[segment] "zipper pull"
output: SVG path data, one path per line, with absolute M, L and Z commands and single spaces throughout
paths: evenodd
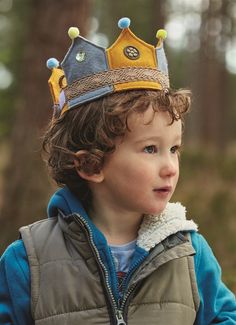
M 117 321 L 116 325 L 126 325 L 126 322 L 125 322 L 121 311 L 119 310 L 117 310 L 116 317 Z

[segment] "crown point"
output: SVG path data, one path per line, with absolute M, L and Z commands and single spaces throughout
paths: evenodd
M 46 63 L 47 67 L 47 68 L 52 70 L 54 68 L 58 68 L 59 66 L 59 62 L 58 60 L 54 58 L 49 58 L 51 59 L 48 59 Z
M 131 22 L 132 21 L 128 18 L 126 17 L 121 18 L 118 22 L 118 26 L 120 29 L 124 29 L 129 27 Z
M 163 40 L 167 38 L 167 31 L 163 29 L 161 29 L 157 31 L 156 36 L 157 38 Z
M 70 27 L 68 31 L 68 34 L 69 36 L 72 40 L 78 37 L 80 33 L 78 28 L 76 27 Z

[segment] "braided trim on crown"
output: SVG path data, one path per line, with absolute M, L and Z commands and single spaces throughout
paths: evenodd
M 169 88 L 169 80 L 168 75 L 159 70 L 151 68 L 142 68 L 125 67 L 127 68 L 111 69 L 113 70 L 103 71 L 99 73 L 85 77 L 75 81 L 64 89 L 66 98 L 67 100 L 71 100 L 86 93 L 97 89 L 106 86 L 112 86 L 118 84 L 139 81 L 145 81 L 156 82 L 160 84 L 163 89 Z

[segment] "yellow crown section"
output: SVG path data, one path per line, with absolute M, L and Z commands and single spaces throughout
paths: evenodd
M 51 76 L 48 81 L 48 82 L 51 94 L 54 104 L 59 104 L 59 100 L 60 94 L 62 89 L 66 87 L 66 81 L 64 77 L 64 73 L 61 69 L 55 68 L 54 69 L 53 67 Z
M 162 88 L 161 84 L 156 83 L 158 82 L 144 81 L 133 81 L 135 82 L 131 82 L 121 83 L 113 86 L 115 91 L 119 91 L 133 89 L 152 89 L 161 90 Z
M 148 44 L 132 33 L 132 31 L 128 28 L 123 29 L 118 38 L 112 46 L 106 50 L 108 60 L 108 64 L 110 69 L 115 69 L 129 67 L 141 67 L 157 69 L 157 64 L 156 55 L 154 46 Z M 160 89 L 157 84 L 158 83 L 147 81 L 148 82 L 140 81 L 122 83 L 114 85 L 116 91 L 134 88 L 147 88 Z
M 105 51 L 107 54 L 109 67 L 112 69 L 123 67 L 145 67 L 156 68 L 157 64 L 154 46 L 148 44 L 134 35 L 129 28 L 125 28 L 120 34 L 120 35 L 113 45 Z M 127 56 L 132 54 L 132 48 L 134 54 L 137 53 L 137 57 Z

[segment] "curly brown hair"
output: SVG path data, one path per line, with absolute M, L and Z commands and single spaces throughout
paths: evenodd
M 81 178 L 78 174 L 75 162 L 78 163 L 80 169 L 89 174 L 97 173 L 101 170 L 106 154 L 113 152 L 115 148 L 114 140 L 118 137 L 124 136 L 125 132 L 130 131 L 128 123 L 128 117 L 134 112 L 141 114 L 145 112 L 151 104 L 154 113 L 160 111 L 168 112 L 171 118 L 171 123 L 180 119 L 183 123 L 184 114 L 189 111 L 191 94 L 188 90 L 169 91 L 147 90 L 130 90 L 112 94 L 89 103 L 84 104 L 77 108 L 69 111 L 60 116 L 60 112 L 55 114 L 45 133 L 42 146 L 45 160 L 49 169 L 51 176 L 59 186 L 67 185 L 70 190 L 80 199 L 86 208 L 91 200 L 91 194 L 86 181 Z M 78 161 L 76 154 L 80 150 L 86 150 L 88 154 Z

